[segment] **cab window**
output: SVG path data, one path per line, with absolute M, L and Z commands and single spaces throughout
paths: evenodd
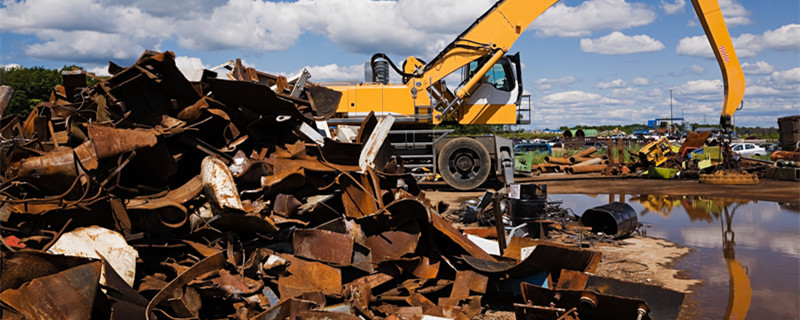
M 499 90 L 510 91 L 514 89 L 515 85 L 510 62 L 506 59 L 501 59 L 487 72 L 486 76 L 488 77 L 486 82 L 492 85 Z M 478 61 L 472 61 L 469 65 L 469 75 L 473 75 L 479 67 Z

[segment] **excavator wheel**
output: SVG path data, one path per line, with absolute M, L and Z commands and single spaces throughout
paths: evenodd
M 488 151 L 481 143 L 474 139 L 466 137 L 460 137 L 447 142 L 441 150 L 438 160 L 438 167 L 443 180 L 450 186 L 459 190 L 470 190 L 479 186 L 485 182 L 489 176 L 491 164 Z

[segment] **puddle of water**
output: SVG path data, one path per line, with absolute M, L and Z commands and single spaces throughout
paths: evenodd
M 800 203 L 782 204 L 772 202 L 714 198 L 637 195 L 597 195 L 559 194 L 550 196 L 551 200 L 564 200 L 563 207 L 572 209 L 579 215 L 589 208 L 621 200 L 631 205 L 638 214 L 639 222 L 653 227 L 645 228 L 648 236 L 662 238 L 694 249 L 691 253 L 674 264 L 677 269 L 686 270 L 689 276 L 704 281 L 690 297 L 697 305 L 697 319 L 761 319 L 798 319 L 800 315 L 800 228 Z

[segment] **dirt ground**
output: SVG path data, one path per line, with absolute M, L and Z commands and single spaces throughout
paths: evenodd
M 734 198 L 781 202 L 800 202 L 800 183 L 785 181 L 763 180 L 757 185 L 706 185 L 690 180 L 618 179 L 612 179 L 601 177 L 586 177 L 582 179 L 568 179 L 556 176 L 551 177 L 541 176 L 533 178 L 519 179 L 515 182 L 547 183 L 548 194 L 624 194 L 685 195 Z M 602 252 L 603 256 L 596 273 L 599 275 L 627 281 L 657 285 L 680 292 L 689 293 L 694 285 L 701 284 L 699 280 L 688 278 L 682 275 L 682 271 L 671 268 L 675 261 L 690 252 L 689 248 L 683 247 L 666 240 L 637 235 L 624 240 L 620 245 L 615 245 L 600 243 L 588 249 Z M 449 204 L 451 210 L 458 209 L 464 200 L 477 198 L 484 194 L 483 190 L 467 192 L 448 190 L 446 186 L 439 184 L 427 184 L 425 189 L 426 197 L 434 201 L 442 201 Z M 480 319 L 514 319 L 513 312 L 490 310 Z M 692 319 L 692 301 L 686 301 L 680 319 Z M 566 237 L 555 237 L 554 242 L 571 243 Z
M 666 195 L 687 195 L 713 197 L 733 198 L 781 202 L 795 202 L 800 201 L 800 183 L 791 181 L 779 181 L 762 179 L 757 185 L 717 185 L 701 184 L 696 180 L 669 180 L 630 178 L 616 178 L 599 175 L 582 175 L 578 176 L 558 174 L 547 174 L 529 178 L 516 178 L 516 183 L 547 183 L 549 194 L 607 194 Z M 448 192 L 448 187 L 442 183 L 426 183 L 421 185 L 427 189 Z M 472 192 L 456 192 L 456 195 L 464 195 Z M 484 191 L 473 191 L 476 195 L 480 195 Z M 442 196 L 446 198 L 449 196 L 443 193 Z

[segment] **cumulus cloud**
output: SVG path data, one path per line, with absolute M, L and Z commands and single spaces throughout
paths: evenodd
M 601 82 L 597 83 L 596 87 L 599 88 L 603 89 L 610 88 L 619 88 L 624 87 L 627 85 L 626 81 L 625 81 L 621 79 L 616 79 L 611 81 L 605 82 Z
M 98 76 L 108 76 L 112 75 L 108 72 L 108 66 L 98 66 L 96 67 L 92 67 L 87 69 L 86 71 L 87 71 L 94 74 Z
M 751 75 L 758 75 L 769 74 L 775 71 L 774 67 L 768 63 L 764 61 L 758 61 L 752 64 L 746 63 L 741 64 L 744 74 Z
M 682 13 L 684 10 L 685 4 L 685 0 L 677 0 L 673 3 L 668 2 L 663 0 L 659 1 L 661 7 L 667 15 L 677 14 L 678 13 Z
M 593 31 L 608 30 L 620 30 L 650 24 L 655 20 L 656 14 L 642 3 L 628 3 L 624 0 L 587 0 L 577 6 L 572 7 L 559 3 L 550 8 L 532 23 L 532 28 L 536 30 L 536 35 L 542 37 L 556 36 L 567 37 L 589 36 Z
M 706 71 L 707 70 L 703 67 L 698 65 L 691 65 L 689 68 L 689 73 L 697 75 L 701 75 L 705 73 Z
M 626 54 L 657 51 L 661 50 L 665 47 L 661 42 L 646 35 L 640 35 L 628 36 L 618 31 L 615 31 L 605 36 L 595 39 L 591 39 L 585 38 L 580 40 L 580 45 L 581 51 L 586 52 L 610 55 Z
M 800 67 L 782 71 L 774 71 L 770 76 L 766 78 L 764 82 L 779 87 L 783 88 L 792 87 L 796 87 L 800 85 Z
M 800 24 L 789 24 L 774 30 L 767 30 L 762 35 L 757 35 L 746 33 L 732 39 L 737 56 L 741 58 L 756 56 L 761 51 L 767 49 L 772 49 L 786 51 L 800 51 Z M 705 35 L 701 36 L 685 37 L 680 40 L 676 50 L 677 54 L 710 58 L 714 57 L 713 52 Z
M 634 85 L 643 86 L 649 85 L 649 83 L 650 83 L 648 79 L 643 77 L 637 77 L 632 80 L 632 82 Z
M 692 80 L 685 83 L 681 85 L 677 88 L 676 93 L 684 95 L 694 95 L 723 93 L 723 84 L 721 80 L 714 79 L 716 80 Z
M 740 25 L 749 24 L 750 22 L 749 15 L 749 11 L 740 4 L 733 0 L 720 0 L 719 3 L 723 16 L 728 26 Z
M 0 69 L 1 68 L 7 71 L 13 69 L 17 68 L 21 68 L 23 67 L 18 64 L 15 64 L 11 63 L 13 64 L 0 65 Z
M 579 91 L 568 91 L 564 92 L 554 93 L 541 98 L 546 103 L 552 105 L 586 106 L 589 106 L 597 104 L 620 104 L 625 102 L 619 100 L 607 98 L 594 93 Z
M 357 53 L 371 53 L 378 49 L 395 54 L 430 54 L 438 51 L 493 4 L 494 0 L 436 1 L 411 0 L 389 1 L 365 0 L 342 1 L 324 0 L 300 0 L 295 2 L 232 0 L 197 0 L 190 5 L 152 0 L 132 0 L 110 1 L 86 0 L 63 1 L 49 0 L 30 0 L 21 2 L 6 1 L 0 9 L 0 31 L 35 36 L 39 40 L 25 48 L 25 54 L 31 57 L 56 60 L 61 59 L 98 62 L 108 59 L 133 59 L 145 49 L 157 49 L 165 40 L 174 40 L 182 47 L 194 50 L 222 50 L 239 49 L 251 51 L 265 51 L 284 50 L 293 46 L 303 33 L 315 33 L 324 36 L 347 51 Z
M 538 79 L 533 84 L 540 90 L 546 91 L 551 89 L 555 86 L 560 87 L 564 87 L 570 84 L 577 82 L 577 78 L 573 76 L 563 76 L 565 77 L 550 79 L 546 78 L 542 78 Z
M 329 65 L 317 66 L 307 66 L 306 69 L 308 69 L 312 76 L 312 81 L 345 81 L 356 82 L 364 80 L 364 65 L 360 64 L 348 66 L 340 66 L 336 64 L 327 64 Z

